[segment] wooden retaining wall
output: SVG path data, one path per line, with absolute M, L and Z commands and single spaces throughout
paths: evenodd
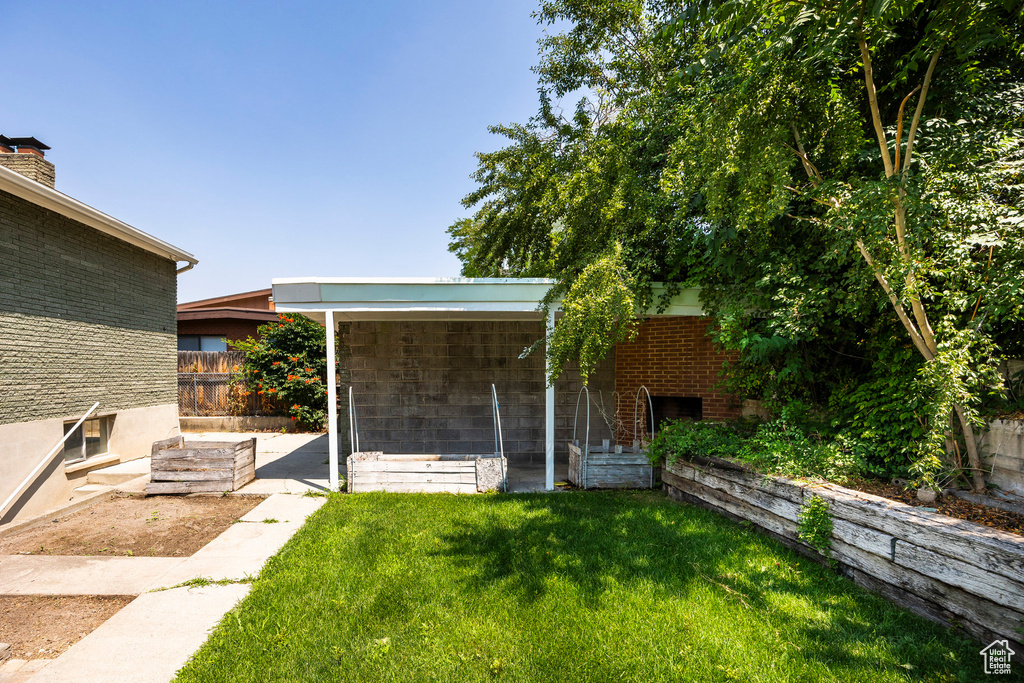
M 662 480 L 671 498 L 705 507 L 734 519 L 750 521 L 776 539 L 806 555 L 821 560 L 821 556 L 798 538 L 800 508 L 814 495 L 827 501 L 833 520 L 831 555 L 838 571 L 866 589 L 879 594 L 928 619 L 949 626 L 958 626 L 985 644 L 998 639 L 1010 639 L 1013 650 L 1021 646 L 1024 617 L 1024 537 L 834 485 L 799 482 L 757 474 L 742 464 L 724 460 L 677 461 L 662 470 Z

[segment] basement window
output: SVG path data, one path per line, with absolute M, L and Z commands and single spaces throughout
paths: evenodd
M 659 431 L 663 424 L 666 420 L 677 420 L 700 421 L 702 417 L 702 399 L 698 397 L 652 396 L 654 423 Z
M 88 419 L 72 432 L 75 422 L 65 423 L 64 430 L 65 434 L 71 433 L 65 442 L 63 448 L 65 463 L 79 462 L 91 457 L 107 453 L 110 428 L 113 420 L 111 416 Z

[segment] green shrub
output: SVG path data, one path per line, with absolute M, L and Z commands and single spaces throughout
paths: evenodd
M 327 394 L 326 373 L 326 330 L 322 325 L 302 315 L 279 315 L 279 320 L 258 327 L 260 338 L 228 343 L 233 347 L 246 353 L 245 359 L 235 379 L 245 385 L 241 393 L 245 396 L 254 392 L 261 396 L 271 396 L 295 422 L 308 429 L 322 429 L 326 422 Z
M 793 477 L 815 477 L 836 482 L 842 482 L 865 473 L 864 453 L 869 446 L 846 435 L 823 436 L 815 432 L 807 433 L 782 421 L 772 421 L 760 425 L 754 435 L 745 441 L 736 456 L 763 472 Z
M 707 457 L 735 458 L 748 463 L 765 473 L 794 477 L 814 477 L 836 482 L 841 482 L 866 473 L 865 453 L 871 449 L 870 445 L 843 434 L 827 436 L 795 427 L 784 421 L 778 420 L 759 424 L 741 420 L 721 423 L 678 421 L 664 426 L 653 441 L 649 450 L 652 463 L 670 463 L 680 458 Z
M 669 422 L 662 426 L 650 446 L 648 453 L 652 463 L 657 464 L 662 462 L 671 463 L 681 457 L 685 459 L 695 457 L 716 457 L 725 458 L 736 457 L 743 442 L 743 433 L 750 430 L 745 428 L 747 423 L 735 422 L 686 421 L 678 420 Z

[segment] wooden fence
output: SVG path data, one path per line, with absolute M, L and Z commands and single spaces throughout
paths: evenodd
M 244 352 L 238 351 L 216 352 L 178 351 L 178 400 L 179 414 L 183 416 L 249 416 L 282 414 L 280 409 L 273 400 L 267 399 L 253 391 L 246 396 L 241 393 L 246 387 L 237 383 L 233 385 L 231 379 L 241 366 L 244 359 Z

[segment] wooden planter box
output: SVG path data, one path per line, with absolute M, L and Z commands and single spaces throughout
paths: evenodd
M 600 446 L 591 445 L 585 460 L 582 446 L 569 441 L 569 458 L 568 479 L 571 484 L 581 489 L 602 488 L 608 489 L 623 488 L 652 488 L 656 480 L 655 468 L 651 466 L 646 451 L 637 446 L 632 448 L 611 446 L 607 440 Z
M 221 492 L 237 490 L 255 478 L 256 438 L 237 442 L 186 442 L 180 437 L 153 443 L 151 463 L 151 481 L 146 487 L 146 494 L 179 494 L 199 492 Z
M 671 498 L 705 507 L 731 518 L 748 521 L 786 545 L 819 560 L 823 558 L 799 538 L 800 509 L 814 496 L 826 500 L 833 522 L 830 554 L 837 570 L 867 590 L 873 591 L 934 622 L 960 627 L 983 643 L 1006 638 L 1014 649 L 1022 646 L 1020 628 L 1024 619 L 1024 537 L 880 497 L 822 482 L 796 481 L 757 473 L 742 463 L 714 458 L 696 458 L 667 465 L 661 476 Z
M 473 493 L 504 490 L 507 470 L 507 460 L 502 456 L 494 454 L 478 455 L 424 454 L 385 454 L 381 452 L 361 452 L 352 454 L 347 461 L 347 489 L 349 493 L 373 491 Z

